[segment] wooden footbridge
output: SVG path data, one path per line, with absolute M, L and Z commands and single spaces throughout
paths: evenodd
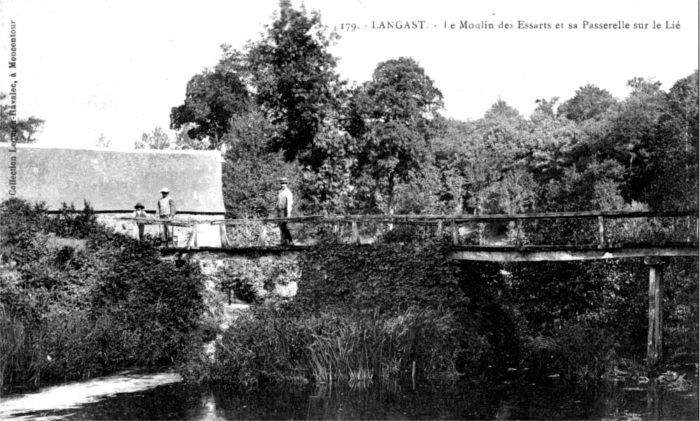
M 448 257 L 455 260 L 513 262 L 566 261 L 630 258 L 642 258 L 649 267 L 649 326 L 647 356 L 649 367 L 655 366 L 662 357 L 662 323 L 663 271 L 671 257 L 698 256 L 698 211 L 693 210 L 674 212 L 627 211 L 606 211 L 484 215 L 377 215 L 305 216 L 289 218 L 270 218 L 223 220 L 143 220 L 125 219 L 140 223 L 191 227 L 191 233 L 183 247 L 164 246 L 161 251 L 165 255 L 208 253 L 231 255 L 272 255 L 297 254 L 314 245 L 313 233 L 322 233 L 326 238 L 330 235 L 336 243 L 367 244 L 401 226 L 407 225 L 444 240 Z M 196 227 L 201 224 L 215 225 L 219 228 L 221 247 L 199 247 Z M 303 240 L 295 245 L 270 245 L 277 230 L 273 228 L 280 223 L 290 224 L 298 237 L 303 234 Z M 238 231 L 255 232 L 241 240 Z M 550 244 L 538 244 L 539 237 L 545 239 Z M 500 230 L 502 236 L 486 235 Z
M 249 252 L 277 254 L 288 252 L 298 252 L 317 243 L 316 234 L 323 232 L 326 239 L 330 235 L 342 243 L 353 244 L 373 243 L 377 237 L 386 234 L 397 226 L 407 225 L 421 228 L 424 232 L 430 230 L 437 236 L 447 240 L 449 257 L 456 260 L 517 262 L 592 260 L 637 257 L 651 257 L 698 256 L 698 214 L 695 210 L 674 212 L 628 211 L 552 212 L 545 213 L 478 215 L 358 215 L 336 216 L 305 216 L 286 218 L 270 218 L 195 220 L 178 219 L 170 220 L 121 218 L 133 222 L 171 226 L 188 227 L 190 232 L 182 245 L 165 244 L 163 254 L 172 254 L 183 250 L 216 252 L 238 254 Z M 300 229 L 303 238 L 294 245 L 278 245 L 269 231 L 280 223 L 305 227 Z M 220 247 L 200 246 L 196 228 L 201 225 L 219 226 Z M 571 221 L 578 221 L 582 236 L 560 239 L 554 244 L 537 243 L 538 237 L 557 237 L 557 231 L 572 230 Z M 510 233 L 509 237 L 491 238 L 486 234 L 488 225 L 499 225 Z M 243 240 L 236 238 L 235 232 L 244 230 L 248 233 Z M 542 230 L 549 232 L 541 236 Z

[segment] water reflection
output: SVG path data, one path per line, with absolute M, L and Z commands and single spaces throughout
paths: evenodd
M 240 419 L 472 419 L 515 419 L 698 420 L 697 376 L 693 379 L 691 389 L 683 392 L 674 392 L 648 385 L 629 385 L 608 383 L 589 388 L 566 388 L 553 381 L 546 384 L 536 384 L 519 382 L 490 384 L 465 381 L 450 385 L 418 385 L 414 391 L 411 384 L 383 387 L 379 384 L 353 385 L 326 385 L 289 388 L 269 388 L 253 392 L 241 392 L 224 387 L 208 388 L 182 384 L 174 373 L 150 375 L 129 374 L 45 389 L 37 393 L 6 398 L 0 404 L 0 418 L 93 420 L 108 419 L 158 419 L 217 420 Z
M 67 415 L 72 415 L 74 411 L 79 410 L 88 404 L 101 401 L 110 396 L 127 393 L 136 394 L 160 386 L 181 382 L 181 377 L 174 372 L 158 373 L 123 372 L 115 375 L 98 378 L 83 382 L 79 382 L 47 387 L 37 392 L 18 395 L 12 395 L 0 397 L 0 419 L 12 417 L 16 419 L 59 419 Z

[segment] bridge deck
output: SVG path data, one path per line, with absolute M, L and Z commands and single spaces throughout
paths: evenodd
M 671 244 L 673 245 L 611 247 L 601 248 L 594 246 L 533 246 L 511 247 L 468 246 L 454 247 L 448 254 L 449 258 L 456 260 L 514 262 L 567 261 L 593 260 L 640 257 L 665 257 L 698 256 L 698 245 L 694 244 Z
M 208 247 L 190 248 L 186 249 L 179 247 L 167 247 L 160 248 L 161 255 L 165 258 L 181 258 L 186 256 L 190 257 L 219 259 L 231 257 L 255 258 L 264 257 L 270 257 L 291 258 L 295 257 L 300 253 L 312 246 L 254 246 L 252 247 Z
M 684 256 L 695 257 L 699 255 L 698 244 L 688 243 L 677 244 L 640 246 L 636 245 L 601 248 L 594 246 L 522 246 L 518 247 L 510 246 L 451 246 L 445 249 L 448 258 L 455 260 L 476 261 L 521 262 L 598 260 L 603 259 L 631 258 L 638 257 L 680 257 Z M 164 248 L 160 250 L 164 257 L 176 257 L 185 255 L 215 258 L 238 257 L 258 258 L 264 256 L 286 258 L 293 258 L 313 246 L 305 245 L 303 246 L 280 246 L 229 248 L 218 248 L 206 247 L 194 249 L 170 248 Z M 370 245 L 358 245 L 361 247 Z
M 176 256 L 186 253 L 211 253 L 232 256 L 255 257 L 279 255 L 284 256 L 301 252 L 308 246 L 268 246 L 267 226 L 283 222 L 305 225 L 331 224 L 334 237 L 349 244 L 362 244 L 368 240 L 360 235 L 360 225 L 365 225 L 371 231 L 370 242 L 383 231 L 377 227 L 387 224 L 384 228 L 391 230 L 394 224 L 435 226 L 435 235 L 439 238 L 451 237 L 451 248 L 447 249 L 448 256 L 455 260 L 494 261 L 565 261 L 644 257 L 698 256 L 698 214 L 696 210 L 666 212 L 644 211 L 609 211 L 555 212 L 497 215 L 333 215 L 325 216 L 317 215 L 286 218 L 269 218 L 222 220 L 171 220 L 120 218 L 138 224 L 152 224 L 190 227 L 190 234 L 184 247 L 162 249 L 163 256 Z M 596 244 L 576 245 L 521 245 L 517 239 L 514 245 L 497 245 L 482 236 L 483 227 L 474 229 L 474 224 L 516 222 L 513 226 L 518 237 L 522 234 L 536 234 L 537 227 L 521 226 L 522 221 L 559 220 L 570 220 L 574 219 L 593 220 L 593 225 L 588 225 L 587 239 L 578 241 L 596 241 Z M 259 224 L 257 238 L 248 239 L 249 246 L 238 246 L 229 239 L 228 228 L 253 223 Z M 199 247 L 196 227 L 201 224 L 218 226 L 221 241 L 215 243 L 225 246 L 218 248 Z M 606 220 L 639 219 L 648 220 L 647 225 L 632 225 L 628 227 L 606 224 Z M 479 246 L 464 244 L 468 239 L 463 236 L 460 225 L 478 235 Z M 651 244 L 645 242 L 644 229 L 658 238 L 659 242 Z M 625 241 L 641 237 L 643 242 L 629 243 Z M 351 228 L 343 233 L 339 226 L 348 224 Z M 666 218 L 667 224 L 659 224 L 657 220 Z M 311 236 L 311 243 L 317 241 Z M 499 239 L 497 244 L 503 244 Z

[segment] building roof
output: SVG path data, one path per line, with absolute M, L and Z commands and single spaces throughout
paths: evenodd
M 144 203 L 147 211 L 155 210 L 157 201 L 161 196 L 159 191 L 167 186 L 179 212 L 224 213 L 221 171 L 221 154 L 217 151 L 110 150 L 102 148 L 82 149 L 49 148 L 32 145 L 18 144 L 15 152 L 9 143 L 1 143 L 0 148 L 0 201 L 10 197 L 12 172 L 16 173 L 16 196 L 32 202 L 45 202 L 49 210 L 60 209 L 62 203 L 74 204 L 76 208 L 81 209 L 85 200 L 97 211 L 131 210 L 136 202 Z

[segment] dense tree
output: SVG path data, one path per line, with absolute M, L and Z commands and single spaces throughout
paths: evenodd
M 510 213 L 544 209 L 562 210 L 619 209 L 638 201 L 663 201 L 665 209 L 697 203 L 697 191 L 698 117 L 697 73 L 680 81 L 666 94 L 654 80 L 635 78 L 629 81 L 630 95 L 620 102 L 606 90 L 588 83 L 557 108 L 559 97 L 537 99 L 535 112 L 527 119 L 500 98 L 479 120 L 464 122 L 445 119 L 437 112 L 443 107 L 442 94 L 416 60 L 404 56 L 379 63 L 370 80 L 348 88 L 335 72 L 336 60 L 328 50 L 339 36 L 323 27 L 319 13 L 293 8 L 289 0 L 281 0 L 279 9 L 259 40 L 250 42 L 240 51 L 224 45 L 221 59 L 215 67 L 191 78 L 184 105 L 172 108 L 171 124 L 180 130 L 172 148 L 226 147 L 225 194 L 230 215 L 264 215 L 275 190 L 275 180 L 283 173 L 292 179 L 299 202 L 298 211 L 313 213 L 387 212 Z
M 655 141 L 655 129 L 659 120 L 666 107 L 666 94 L 661 88 L 661 83 L 650 79 L 634 78 L 628 82 L 628 86 L 632 89 L 630 95 L 622 102 L 617 105 L 608 117 L 611 124 L 609 132 L 601 139 L 597 143 L 596 151 L 600 159 L 612 159 L 624 166 L 626 172 L 623 189 L 623 193 L 628 200 L 641 200 L 648 181 L 645 175 L 646 169 L 650 163 L 650 147 Z
M 609 108 L 616 103 L 615 98 L 606 90 L 591 84 L 587 84 L 577 90 L 574 97 L 564 102 L 558 109 L 558 115 L 563 116 L 573 121 L 580 122 L 600 116 Z
M 15 117 L 13 123 L 13 108 L 11 104 L 3 103 L 8 99 L 8 95 L 0 92 L 0 142 L 10 142 L 14 123 L 14 128 L 16 135 L 15 142 L 20 143 L 32 143 L 36 141 L 35 135 L 42 130 L 45 120 L 40 119 L 32 116 L 25 119 Z
M 333 124 L 327 124 L 317 133 L 314 147 L 316 158 L 322 158 L 321 164 L 314 167 L 308 165 L 303 167 L 303 176 L 304 180 L 302 192 L 308 201 L 307 210 L 313 213 L 348 213 L 354 211 L 357 207 L 355 200 L 355 185 L 352 175 L 357 163 L 356 153 L 356 140 Z
M 176 150 L 207 150 L 212 149 L 211 144 L 208 138 L 200 140 L 191 138 L 188 133 L 194 123 L 189 123 L 182 126 L 175 134 L 174 140 L 170 147 Z
M 282 150 L 289 161 L 299 157 L 300 162 L 316 167 L 322 164 L 323 158 L 311 153 L 317 134 L 321 131 L 326 120 L 337 107 L 341 83 L 335 71 L 336 60 L 327 49 L 338 36 L 333 32 L 328 34 L 317 11 L 307 13 L 304 7 L 299 10 L 294 9 L 289 0 L 281 0 L 279 12 L 261 40 L 247 45 L 246 58 L 250 81 L 256 91 L 256 100 L 276 130 L 272 145 L 277 150 Z
M 103 134 L 101 134 L 95 142 L 95 146 L 103 148 L 109 148 L 111 145 L 111 139 L 109 139 Z
M 648 162 L 642 178 L 647 181 L 644 200 L 656 209 L 676 209 L 697 207 L 698 201 L 698 95 L 698 74 L 697 69 L 693 74 L 676 82 L 666 97 L 666 106 L 659 118 L 652 138 L 648 145 Z
M 539 99 L 535 101 L 538 105 L 536 109 L 530 119 L 536 119 L 544 117 L 555 118 L 555 107 L 560 97 L 554 97 L 549 100 L 544 99 L 546 98 Z
M 520 135 L 522 144 L 525 149 L 521 154 L 521 161 L 533 175 L 538 183 L 543 183 L 561 178 L 565 169 L 573 165 L 578 165 L 581 157 L 587 152 L 587 143 L 588 135 L 578 123 L 563 117 L 555 117 L 550 108 L 551 102 L 544 109 L 538 107 L 532 115 Z M 581 148 L 586 149 L 583 153 Z M 546 101 L 542 100 L 541 105 Z
M 372 196 L 379 206 L 389 213 L 393 213 L 394 209 L 395 189 L 399 184 L 408 182 L 410 176 L 415 177 L 425 173 L 424 168 L 432 164 L 432 155 L 429 141 L 433 132 L 431 122 L 437 117 L 437 110 L 442 107 L 442 95 L 420 65 L 411 58 L 402 57 L 380 63 L 375 70 L 371 81 L 365 83 L 357 101 L 360 113 L 366 126 L 361 142 L 361 149 L 358 161 L 358 171 L 370 176 L 368 189 L 373 192 Z
M 343 85 L 335 72 L 335 59 L 327 50 L 338 36 L 333 32 L 328 34 L 317 11 L 307 13 L 306 8 L 294 9 L 289 1 L 281 0 L 279 11 L 260 39 L 248 43 L 242 52 L 227 45 L 222 45 L 222 56 L 215 68 L 194 77 L 189 83 L 185 105 L 173 108 L 171 116 L 172 128 L 179 128 L 182 135 L 176 139 L 176 148 L 190 148 L 189 136 L 210 143 L 213 149 L 224 143 L 229 152 L 225 154 L 230 182 L 226 182 L 227 208 L 233 214 L 263 214 L 269 200 L 261 190 L 275 191 L 277 187 L 259 184 L 263 180 L 276 180 L 280 172 L 298 172 L 303 167 L 304 184 L 301 193 L 307 200 L 296 201 L 311 206 L 310 211 L 347 208 L 349 200 L 347 194 L 352 188 L 349 184 L 350 168 L 354 161 L 353 140 L 342 128 L 343 116 L 340 109 L 344 99 Z M 279 151 L 290 165 L 281 165 Z M 246 125 L 257 125 L 259 129 L 255 134 Z M 272 173 L 262 176 L 262 170 Z
M 407 57 L 399 57 L 401 58 L 388 60 L 379 64 L 373 73 L 372 80 L 365 85 L 366 99 L 364 106 L 364 114 L 373 121 L 386 122 L 396 121 L 419 128 L 436 116 L 437 111 L 443 107 L 442 94 L 431 79 L 426 75 L 424 70 L 414 59 Z
M 230 124 L 231 129 L 224 140 L 228 148 L 224 156 L 223 172 L 222 176 L 224 199 L 227 215 L 232 218 L 255 217 L 266 217 L 271 215 L 279 186 L 278 180 L 282 175 L 290 179 L 290 188 L 297 194 L 301 177 L 299 166 L 295 163 L 286 163 L 281 153 L 270 151 L 267 141 L 274 136 L 274 127 L 256 107 L 252 107 L 248 112 L 233 119 Z M 296 200 L 295 209 L 299 206 L 300 201 Z
M 249 94 L 239 74 L 230 71 L 218 66 L 213 70 L 206 70 L 200 74 L 195 75 L 187 84 L 186 97 L 184 104 L 171 108 L 171 129 L 177 130 L 188 124 L 187 134 L 191 139 L 208 140 L 212 149 L 220 149 L 224 135 L 230 130 L 230 121 L 232 117 L 244 113 L 249 106 Z
M 483 118 L 476 122 L 476 136 L 469 142 L 465 162 L 465 172 L 468 189 L 468 205 L 478 213 L 499 213 L 507 210 L 500 207 L 499 197 L 494 190 L 499 182 L 510 172 L 521 166 L 527 152 L 522 143 L 525 120 L 518 111 L 511 107 L 503 100 L 499 99 L 485 114 Z
M 160 127 L 156 127 L 151 133 L 143 133 L 141 139 L 134 142 L 134 148 L 137 149 L 159 149 L 157 150 L 170 149 L 171 147 L 171 142 L 169 137 L 167 133 Z
M 505 213 L 509 214 L 520 213 L 526 213 L 535 207 L 537 200 L 537 185 L 532 174 L 525 168 L 521 167 L 517 167 L 505 173 L 487 188 L 491 201 L 491 209 L 498 213 Z
M 438 130 L 431 143 L 436 169 L 439 175 L 440 185 L 436 191 L 440 201 L 444 207 L 444 212 L 459 214 L 463 213 L 465 203 L 467 185 L 466 170 L 469 163 L 467 159 L 469 151 L 468 147 L 474 145 L 475 127 L 474 122 L 464 122 L 453 119 L 441 119 L 437 120 Z
M 20 136 L 21 142 L 26 143 L 32 143 L 36 141 L 35 135 L 40 132 L 45 122 L 45 120 L 34 117 L 29 117 L 25 119 L 19 119 L 17 122 L 17 126 Z
M 407 126 L 395 121 L 375 123 L 365 137 L 366 154 L 362 169 L 365 174 L 371 174 L 373 182 L 372 186 L 375 192 L 381 194 L 378 198 L 386 213 L 394 213 L 394 195 L 395 189 L 399 183 L 408 181 L 409 175 L 420 171 L 430 158 L 430 151 L 426 140 L 416 131 Z

